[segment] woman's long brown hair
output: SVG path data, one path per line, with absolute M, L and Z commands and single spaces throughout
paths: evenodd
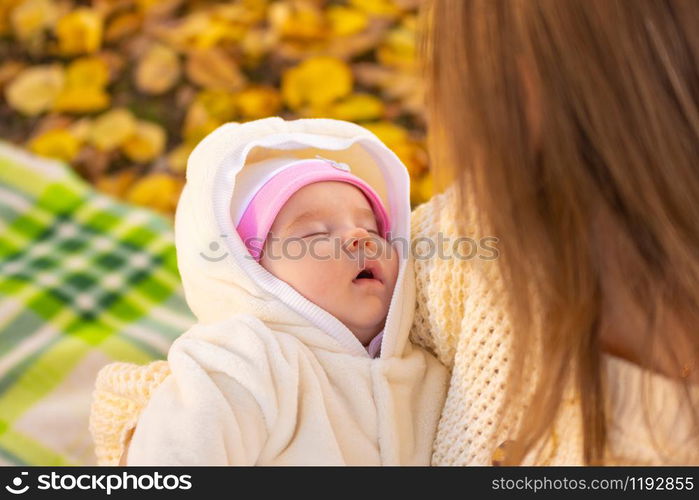
M 573 383 L 580 396 L 583 416 L 584 456 L 587 463 L 603 462 L 607 437 L 601 352 L 605 350 L 684 381 L 686 390 L 697 379 L 699 343 L 699 13 L 696 0 L 433 0 L 426 11 L 427 28 L 423 46 L 428 74 L 428 98 L 434 175 L 456 181 L 461 203 L 477 206 L 484 226 L 499 238 L 500 262 L 513 325 L 514 355 L 507 396 L 511 408 L 518 394 L 533 394 L 510 459 L 517 463 L 545 436 L 560 409 L 566 384 Z M 520 372 L 534 357 L 540 372 L 531 393 L 522 388 Z M 625 349 L 613 343 L 618 336 L 626 336 Z M 691 418 L 698 421 L 695 403 Z M 628 346 L 635 343 L 639 348 L 630 352 Z

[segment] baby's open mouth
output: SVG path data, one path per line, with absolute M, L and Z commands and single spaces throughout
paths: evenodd
M 373 268 L 367 267 L 358 273 L 358 274 L 353 280 L 354 284 L 363 280 L 369 280 L 373 281 L 382 282 L 378 273 Z
M 372 272 L 370 271 L 372 270 L 367 270 L 365 269 L 360 272 L 355 279 L 361 279 L 366 278 L 373 279 L 374 277 Z

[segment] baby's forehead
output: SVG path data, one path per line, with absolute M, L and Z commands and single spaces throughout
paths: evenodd
M 324 181 L 305 186 L 292 195 L 277 214 L 277 218 L 282 217 L 294 217 L 304 212 L 315 211 L 319 217 L 332 215 L 342 211 L 361 209 L 367 209 L 373 214 L 370 203 L 362 191 L 355 186 L 344 182 Z
M 375 215 L 372 209 L 358 203 L 350 207 L 344 207 L 341 211 L 336 207 L 326 206 L 320 206 L 308 207 L 303 210 L 296 210 L 288 213 L 284 218 L 288 220 L 285 223 L 285 227 L 289 228 L 313 221 L 318 221 L 329 220 L 346 213 L 352 214 L 355 218 L 370 221 L 376 221 Z
M 375 214 L 369 202 L 361 191 L 357 189 L 355 194 L 351 193 L 347 196 L 335 197 L 316 197 L 311 189 L 304 193 L 302 189 L 295 194 L 291 203 L 287 202 L 277 215 L 275 225 L 281 224 L 289 230 L 299 225 L 313 221 L 321 221 L 335 218 L 339 215 L 350 214 L 361 220 L 376 222 Z M 345 184 L 348 188 L 355 189 L 353 185 Z

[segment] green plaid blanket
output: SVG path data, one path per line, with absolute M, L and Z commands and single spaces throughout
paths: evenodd
M 171 225 L 168 220 L 149 211 L 118 202 L 93 190 L 62 164 L 30 155 L 6 143 L 0 143 L 0 464 L 53 465 L 94 464 L 96 459 L 88 429 L 89 406 L 96 373 L 107 363 L 118 360 L 142 364 L 163 357 L 172 341 L 194 322 L 184 301 L 176 265 Z

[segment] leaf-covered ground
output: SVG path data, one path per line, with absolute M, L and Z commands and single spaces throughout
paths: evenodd
M 421 81 L 416 61 L 418 0 L 242 0 L 223 2 L 172 0 L 0 0 L 0 137 L 22 145 L 38 154 L 70 162 L 77 172 L 101 190 L 172 215 L 183 181 L 186 158 L 194 145 L 217 126 L 228 121 L 244 121 L 277 114 L 288 119 L 303 117 L 330 117 L 358 122 L 375 132 L 408 166 L 412 179 L 412 201 L 415 206 L 430 197 L 432 189 L 427 167 Z

